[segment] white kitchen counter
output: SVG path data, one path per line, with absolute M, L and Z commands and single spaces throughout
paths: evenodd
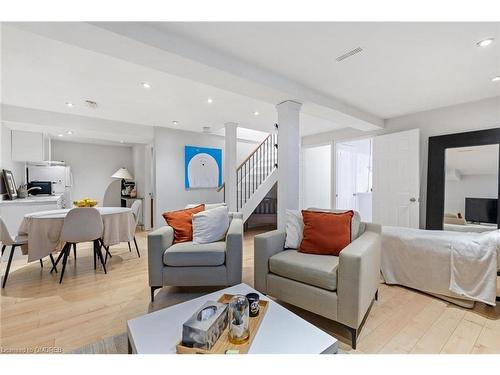
M 8 206 L 29 205 L 52 204 L 50 203 L 57 204 L 61 199 L 63 194 L 59 194 L 55 195 L 50 195 L 30 196 L 26 198 L 23 198 L 11 200 L 6 200 L 0 201 L 0 206 Z
M 25 215 L 30 213 L 49 210 L 62 209 L 63 195 L 59 193 L 58 195 L 30 196 L 27 198 L 11 200 L 6 200 L 0 201 L 0 215 L 5 222 L 9 231 L 13 234 L 16 234 Z

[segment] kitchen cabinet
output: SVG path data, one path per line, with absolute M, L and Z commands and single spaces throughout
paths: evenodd
M 42 211 L 60 209 L 62 208 L 62 195 L 53 195 L 49 196 L 29 196 L 28 198 L 0 201 L 0 215 L 6 224 L 7 228 L 12 234 L 16 234 L 25 214 Z
M 38 162 L 50 160 L 50 138 L 42 133 L 16 130 L 11 130 L 11 156 L 13 161 L 24 162 Z

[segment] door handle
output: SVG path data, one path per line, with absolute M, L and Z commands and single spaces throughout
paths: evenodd
M 412 197 L 411 199 L 410 197 L 410 202 L 416 202 L 416 198 Z

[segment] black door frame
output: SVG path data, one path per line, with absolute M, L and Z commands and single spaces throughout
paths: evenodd
M 428 156 L 427 190 L 426 209 L 426 229 L 435 230 L 443 230 L 443 225 L 445 190 L 445 153 L 447 148 L 468 147 L 495 144 L 500 144 L 500 128 L 495 128 L 483 130 L 429 137 Z M 500 198 L 500 151 L 499 153 L 499 167 L 498 190 L 498 197 Z M 498 199 L 498 211 L 497 224 L 500 229 L 500 199 Z

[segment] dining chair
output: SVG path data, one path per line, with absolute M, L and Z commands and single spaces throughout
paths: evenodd
M 11 246 L 11 250 L 9 256 L 5 273 L 2 284 L 2 288 L 4 288 L 6 284 L 12 261 L 15 248 L 24 245 L 28 243 L 28 236 L 20 236 L 18 235 L 13 237 L 8 230 L 6 224 L 0 216 L 0 241 L 2 245 L 1 255 L 3 255 L 7 246 Z M 53 265 L 55 265 L 54 260 L 51 253 L 50 256 Z M 43 269 L 43 262 L 40 258 L 40 264 Z
M 133 204 L 131 206 L 131 210 L 135 220 L 135 223 L 134 234 L 139 222 L 140 213 L 140 210 L 142 206 L 142 202 L 139 200 L 135 200 Z M 135 233 L 133 238 L 136 249 L 138 256 L 140 258 L 140 254 L 135 236 Z M 128 241 L 129 251 L 131 251 L 130 241 L 129 243 Z
M 133 215 L 134 216 L 135 224 L 134 232 L 138 225 L 141 206 L 142 206 L 142 202 L 140 200 L 136 200 L 130 207 Z M 105 263 L 107 262 L 108 254 L 111 258 L 111 254 L 109 251 L 109 246 L 105 246 L 106 253 L 105 258 Z M 140 254 L 135 236 L 135 234 L 133 238 L 133 239 L 136 249 L 139 258 L 140 258 Z M 128 241 L 128 247 L 130 252 L 132 251 L 130 243 L 130 241 Z
M 74 208 L 69 211 L 65 217 L 59 240 L 65 244 L 55 263 L 53 270 L 62 258 L 62 269 L 59 283 L 62 283 L 68 257 L 73 246 L 78 243 L 87 242 L 93 242 L 94 264 L 94 269 L 97 269 L 96 258 L 99 258 L 105 274 L 107 273 L 103 256 L 101 250 L 102 244 L 101 239 L 104 227 L 101 215 L 97 209 L 93 208 Z

